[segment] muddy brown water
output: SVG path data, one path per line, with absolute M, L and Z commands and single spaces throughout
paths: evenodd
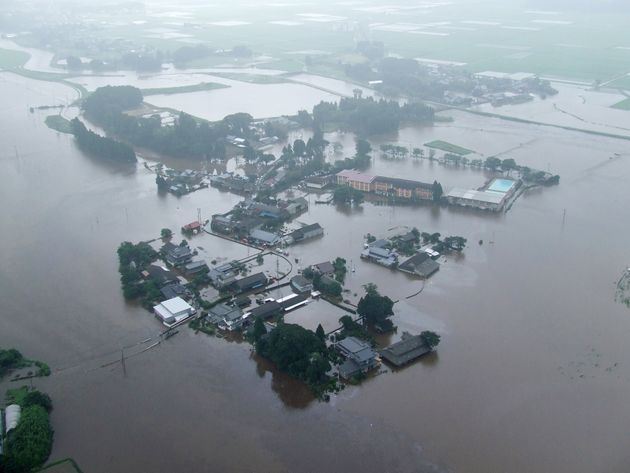
M 53 396 L 55 443 L 51 459 L 73 456 L 86 472 L 137 471 L 256 471 L 479 472 L 626 472 L 630 464 L 627 446 L 630 421 L 628 406 L 630 311 L 614 302 L 614 283 L 630 262 L 627 246 L 630 167 L 627 142 L 458 114 L 453 125 L 401 131 L 402 141 L 444 139 L 488 155 L 517 147 L 510 155 L 522 164 L 554 170 L 562 176 L 560 186 L 528 192 L 506 216 L 435 207 L 391 207 L 366 204 L 355 210 L 315 204 L 299 220 L 322 223 L 326 236 L 289 250 L 303 265 L 342 255 L 357 268 L 347 276 L 348 298 L 360 297 L 362 284 L 374 282 L 397 302 L 395 321 L 401 331 L 437 330 L 444 337 L 436 355 L 401 370 L 377 376 L 358 387 L 350 387 L 326 404 L 313 401 L 303 387 L 252 356 L 251 346 L 185 331 L 141 355 L 139 346 L 127 348 L 126 377 L 119 363 L 101 367 L 120 358 L 121 349 L 156 335 L 162 328 L 150 314 L 121 298 L 115 249 L 122 240 L 138 241 L 156 236 L 163 227 L 177 228 L 196 218 L 197 207 L 206 215 L 230 209 L 241 198 L 209 189 L 180 198 L 157 195 L 153 174 L 144 169 L 103 163 L 78 151 L 70 137 L 50 131 L 43 123 L 44 113 L 29 114 L 27 107 L 70 95 L 67 87 L 3 75 L 0 114 L 0 166 L 2 174 L 0 217 L 0 346 L 16 346 L 28 356 L 49 362 L 55 374 L 33 383 Z M 405 299 L 420 288 L 418 281 L 359 259 L 365 233 L 380 234 L 398 225 L 468 237 L 469 246 L 461 257 L 449 257 L 418 297 Z M 446 185 L 481 185 L 486 176 L 467 170 L 454 171 L 422 164 L 385 162 L 375 158 L 374 172 L 424 180 L 438 178 Z M 209 254 L 242 258 L 244 249 L 205 235 L 195 242 Z M 337 315 L 331 307 L 317 302 L 303 315 L 312 323 L 318 309 L 328 319 Z

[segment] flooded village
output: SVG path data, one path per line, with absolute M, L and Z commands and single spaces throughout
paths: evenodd
M 415 66 L 395 70 L 407 83 L 381 71 L 379 60 L 369 59 L 370 68 L 353 65 L 354 54 L 371 56 L 378 41 L 356 46 L 350 57 L 307 49 L 296 54 L 240 57 L 216 47 L 207 62 L 143 73 L 129 70 L 71 71 L 49 50 L 22 47 L 32 56 L 22 71 L 0 71 L 5 106 L 0 112 L 2 188 L 0 274 L 3 315 L 0 319 L 0 348 L 13 346 L 50 365 L 50 375 L 27 380 L 55 400 L 50 420 L 55 432 L 50 462 L 72 457 L 83 471 L 288 471 L 505 472 L 624 472 L 630 461 L 622 441 L 630 425 L 625 406 L 630 377 L 628 295 L 627 212 L 627 111 L 611 107 L 625 99 L 618 89 L 526 73 L 494 71 L 496 64 L 482 62 L 474 72 L 460 62 L 412 56 L 430 79 L 421 87 L 426 97 L 399 100 L 397 127 L 373 132 L 368 112 L 345 116 L 328 104 L 368 105 L 401 92 L 418 78 Z M 484 25 L 480 15 L 446 25 L 397 24 L 381 11 L 381 22 L 369 27 L 388 39 L 400 34 L 433 42 L 500 26 Z M 116 130 L 81 108 L 80 100 L 107 86 L 131 86 L 143 92 L 140 106 L 128 109 Z M 76 117 L 91 131 L 132 146 L 138 161 L 104 159 L 82 147 L 65 126 Z M 326 16 L 277 16 L 269 5 L 272 28 L 334 27 L 341 36 L 357 30 Z M 166 28 L 205 32 L 167 9 Z M 478 39 L 470 47 L 502 54 L 505 50 Z M 112 58 L 133 44 L 121 40 L 107 46 Z M 58 130 L 45 124 L 50 113 L 59 113 Z M 571 28 L 570 24 L 532 23 L 537 28 Z M 214 25 L 230 34 L 249 25 Z M 27 77 L 32 69 L 64 78 Z M 0 48 L 23 48 L 4 36 Z M 146 137 L 169 137 L 153 149 Z M 0 382 L 4 391 L 18 385 L 7 377 Z M 3 415 L 16 425 L 15 406 Z M 424 101 L 431 109 L 406 107 Z

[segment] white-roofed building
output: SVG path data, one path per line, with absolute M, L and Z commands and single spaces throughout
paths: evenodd
M 446 196 L 449 203 L 458 205 L 474 207 L 485 210 L 500 211 L 503 207 L 507 198 L 507 194 L 493 191 L 487 191 L 470 190 L 458 188 L 453 188 Z
M 188 318 L 192 315 L 196 313 L 195 309 L 180 297 L 177 297 L 170 299 L 163 302 L 153 308 L 155 316 L 166 326 L 170 327 Z
M 7 407 L 5 411 L 5 433 L 8 434 L 8 432 L 12 430 L 17 426 L 21 416 L 21 410 L 20 406 L 16 404 L 12 404 Z

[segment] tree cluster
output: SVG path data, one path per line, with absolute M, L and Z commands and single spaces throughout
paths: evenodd
M 10 371 L 14 369 L 22 367 L 26 361 L 23 356 L 18 350 L 14 349 L 0 349 L 0 379 L 4 376 Z
M 53 431 L 50 424 L 49 413 L 52 409 L 52 403 L 48 395 L 34 390 L 22 397 L 19 403 L 22 409 L 20 419 L 15 429 L 11 430 L 6 439 L 3 468 L 5 473 L 21 473 L 30 471 L 44 464 L 51 452 L 53 440 Z
M 343 98 L 337 103 L 321 102 L 313 108 L 313 121 L 322 128 L 330 124 L 349 130 L 364 136 L 389 132 L 398 130 L 401 122 L 432 122 L 434 118 L 434 112 L 432 108 L 420 103 L 408 103 L 401 106 L 397 101 L 377 100 L 371 97 L 366 98 L 355 97 L 351 98 Z
M 340 205 L 346 205 L 351 204 L 358 205 L 362 203 L 364 199 L 364 195 L 363 192 L 346 185 L 342 185 L 337 187 L 336 187 L 333 193 L 333 203 Z
M 173 126 L 163 126 L 159 114 L 148 117 L 135 117 L 122 113 L 126 110 L 137 107 L 143 101 L 141 90 L 130 86 L 106 86 L 98 89 L 84 101 L 83 106 L 88 118 L 122 139 L 135 145 L 145 147 L 166 155 L 177 157 L 194 157 L 208 159 L 224 159 L 226 154 L 226 136 L 233 135 L 248 138 L 251 134 L 249 127 L 252 120 L 251 114 L 239 113 L 226 116 L 223 120 L 213 123 L 198 121 L 188 114 L 181 112 Z
M 370 283 L 365 286 L 366 293 L 359 301 L 357 308 L 357 313 L 365 318 L 368 323 L 374 325 L 378 325 L 384 329 L 391 328 L 393 325 L 389 319 L 393 314 L 393 307 L 394 303 L 388 296 L 384 296 L 379 293 L 376 285 Z
M 306 383 L 312 388 L 317 388 L 326 384 L 329 380 L 327 373 L 331 367 L 329 360 L 328 350 L 324 341 L 317 334 L 298 325 L 292 324 L 279 323 L 276 328 L 267 335 L 260 334 L 260 327 L 257 332 L 259 336 L 255 345 L 257 353 L 270 360 L 281 370 Z
M 147 268 L 151 263 L 157 259 L 158 255 L 149 244 L 142 242 L 135 245 L 130 242 L 123 242 L 119 247 L 117 251 L 119 259 L 119 269 L 124 297 L 127 299 L 133 299 L 144 296 L 144 302 L 148 305 L 153 301 L 160 297 L 159 287 L 152 281 L 143 281 L 141 272 Z
M 78 118 L 74 118 L 71 122 L 72 132 L 75 137 L 80 148 L 86 152 L 98 157 L 116 161 L 127 162 L 136 162 L 136 155 L 132 147 L 124 143 L 119 142 L 110 138 L 101 136 L 87 129 L 83 123 Z

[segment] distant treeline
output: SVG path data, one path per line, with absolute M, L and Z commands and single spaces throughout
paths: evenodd
M 354 98 L 342 98 L 339 103 L 322 102 L 314 107 L 313 112 L 314 122 L 323 129 L 327 129 L 327 125 L 339 126 L 364 136 L 389 132 L 397 131 L 402 122 L 412 122 L 417 123 L 421 122 L 432 123 L 434 119 L 434 109 L 422 103 L 409 103 L 402 106 L 397 102 L 356 97 Z
M 85 151 L 98 157 L 124 162 L 136 162 L 136 156 L 132 147 L 124 143 L 119 142 L 110 138 L 101 136 L 87 129 L 83 123 L 77 117 L 71 121 L 72 131 L 80 148 Z
M 88 62 L 83 62 L 78 56 L 66 56 L 67 69 L 71 71 L 90 70 L 98 72 L 126 69 L 131 69 L 141 72 L 158 71 L 162 69 L 163 64 L 172 61 L 176 67 L 184 67 L 190 62 L 211 56 L 244 57 L 251 57 L 254 53 L 248 46 L 239 45 L 227 50 L 215 50 L 205 45 L 183 46 L 172 52 L 158 50 L 143 52 L 132 51 L 124 53 L 117 58 L 110 58 L 106 61 L 99 59 L 94 59 Z

